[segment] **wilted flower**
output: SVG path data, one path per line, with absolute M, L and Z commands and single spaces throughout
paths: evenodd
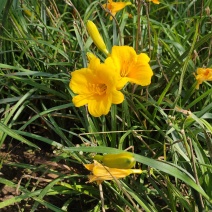
M 109 53 L 105 44 L 102 37 L 99 32 L 96 26 L 92 21 L 88 20 L 87 23 L 87 28 L 88 32 L 92 39 L 94 43 L 98 48 L 100 50 L 107 55 L 109 54 Z
M 203 83 L 205 81 L 212 81 L 212 68 L 198 68 L 197 71 L 197 75 L 195 77 L 197 81 L 197 84 L 196 89 L 199 89 L 199 85 Z
M 135 51 L 132 47 L 126 46 L 112 46 L 112 51 L 110 55 L 105 61 L 105 63 L 109 66 L 115 65 L 116 69 L 116 70 L 121 78 L 117 87 L 122 89 L 124 85 L 128 82 L 135 83 L 142 86 L 146 86 L 150 84 L 151 82 L 151 77 L 153 76 L 153 72 L 149 64 L 150 58 L 144 53 L 137 55 Z
M 155 4 L 160 4 L 159 0 L 148 0 L 154 3 Z
M 119 104 L 123 102 L 125 96 L 121 92 L 117 90 L 117 82 L 119 77 L 115 70 L 113 66 L 108 65 L 100 63 L 99 59 L 93 55 L 89 55 L 90 62 L 87 68 L 83 68 L 78 70 L 73 71 L 71 74 L 72 77 L 70 83 L 70 87 L 73 92 L 78 95 L 74 96 L 72 100 L 75 106 L 78 107 L 85 105 L 88 105 L 88 110 L 91 115 L 98 117 L 102 115 L 106 115 L 109 111 L 112 104 Z
M 93 164 L 84 164 L 85 168 L 92 172 L 92 173 L 93 174 L 88 176 L 89 180 L 89 182 L 93 182 L 95 181 L 99 184 L 105 180 L 111 180 L 123 178 L 131 174 L 141 174 L 142 172 L 142 170 L 138 169 L 126 169 L 110 168 L 99 163 L 98 163 L 95 159 Z
M 131 5 L 131 2 L 113 2 L 113 0 L 108 0 L 108 3 L 104 4 L 103 3 L 103 7 L 109 10 L 114 17 L 116 13 L 124 8 L 129 5 Z M 112 17 L 109 18 L 112 19 Z

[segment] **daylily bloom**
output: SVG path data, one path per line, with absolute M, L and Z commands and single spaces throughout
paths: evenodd
M 110 168 L 99 163 L 98 163 L 95 159 L 93 164 L 84 164 L 85 168 L 92 172 L 93 175 L 89 175 L 88 178 L 89 178 L 89 182 L 93 182 L 96 181 L 98 185 L 99 184 L 105 180 L 111 180 L 123 178 L 131 174 L 141 174 L 142 172 L 142 170 L 138 169 L 126 169 Z
M 146 86 L 150 84 L 151 82 L 151 77 L 153 76 L 153 72 L 149 64 L 150 58 L 144 53 L 140 53 L 138 56 L 135 51 L 132 47 L 126 46 L 112 46 L 112 51 L 110 55 L 105 61 L 106 64 L 110 66 L 115 65 L 116 69 L 116 70 L 121 78 L 117 87 L 122 88 L 128 82 L 135 83 L 142 86 Z
M 92 21 L 88 20 L 87 23 L 87 28 L 88 32 L 92 39 L 94 43 L 100 51 L 101 51 L 107 55 L 109 54 L 109 53 L 105 44 L 102 37 L 99 32 L 96 26 Z
M 88 58 L 90 61 L 88 67 L 73 71 L 71 74 L 72 77 L 69 85 L 71 89 L 74 93 L 79 95 L 74 96 L 72 100 L 74 105 L 78 107 L 85 105 L 88 105 L 88 110 L 91 115 L 98 117 L 102 115 L 106 115 L 109 111 L 112 104 L 119 104 L 123 102 L 124 96 L 121 91 L 118 91 L 116 86 L 118 81 L 119 77 L 115 70 L 113 66 L 111 66 L 101 63 L 99 59 L 92 54 Z
M 203 83 L 205 81 L 212 81 L 212 68 L 198 68 L 197 71 L 197 75 L 195 77 L 197 81 L 197 84 L 196 89 L 199 89 L 199 85 Z
M 151 1 L 155 4 L 160 4 L 159 0 L 148 0 Z
M 130 3 L 132 2 L 113 2 L 113 0 L 107 0 L 109 1 L 105 4 L 103 4 L 103 7 L 109 10 L 113 16 L 115 16 L 117 12 L 121 10 L 127 6 L 132 4 Z M 112 17 L 109 18 L 112 19 Z

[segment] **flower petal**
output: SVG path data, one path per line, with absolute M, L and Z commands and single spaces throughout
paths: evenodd
M 115 90 L 114 90 L 112 94 L 112 103 L 115 104 L 119 104 L 123 102 L 124 100 L 124 96 L 122 92 Z
M 94 167 L 94 163 L 92 164 L 83 164 L 86 169 L 90 171 L 92 171 Z
M 84 165 L 88 170 L 92 171 L 93 175 L 89 175 L 88 178 L 89 178 L 89 182 L 92 182 L 97 181 L 98 184 L 105 180 L 111 180 L 123 178 L 133 173 L 136 174 L 141 174 L 142 172 L 142 170 L 138 169 L 124 169 L 114 168 L 110 168 L 99 163 L 98 163 L 95 159 L 93 164 L 84 164 Z
M 148 0 L 151 1 L 155 4 L 160 4 L 159 0 Z
M 140 64 L 144 64 L 149 63 L 150 59 L 147 54 L 143 53 L 139 54 L 137 58 L 137 62 Z
M 108 168 L 108 167 L 101 165 L 103 164 L 97 164 L 99 165 L 95 165 L 93 169 L 93 176 L 94 174 L 97 178 L 98 176 L 98 180 L 113 180 L 115 178 L 120 179 L 118 178 L 123 178 L 131 174 L 132 172 L 132 170 L 130 169 L 124 169 L 112 168 Z
M 72 101 L 75 106 L 76 107 L 80 107 L 85 105 L 88 104 L 89 100 L 87 95 L 77 95 L 73 97 Z
M 127 74 L 127 70 L 130 64 L 134 62 L 136 62 L 136 58 L 137 56 L 135 51 L 132 47 L 126 46 L 113 46 L 112 50 L 111 55 L 110 55 L 113 60 L 115 67 L 119 70 L 121 77 L 125 77 Z
M 142 86 L 146 86 L 150 84 L 151 82 L 151 78 L 153 75 L 153 73 L 151 67 L 150 68 L 149 64 L 144 65 L 140 65 L 136 64 L 130 68 L 130 71 L 127 77 L 128 77 L 128 79 L 131 83 L 135 83 Z
M 69 85 L 72 91 L 77 94 L 81 93 L 86 94 L 84 93 L 89 93 L 88 86 L 87 87 L 88 83 L 88 78 L 86 77 L 90 75 L 90 70 L 87 68 L 81 68 L 83 69 L 76 70 L 71 73 L 71 80 Z
M 108 114 L 109 111 L 112 103 L 111 99 L 112 101 L 111 95 L 104 95 L 102 96 L 95 96 L 94 99 L 90 100 L 88 104 L 88 110 L 91 115 L 95 117 L 101 117 L 99 116 L 104 115 Z

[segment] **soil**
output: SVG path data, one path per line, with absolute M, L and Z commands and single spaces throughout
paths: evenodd
M 36 186 L 36 189 L 44 188 L 51 181 L 59 176 L 48 172 L 50 168 L 65 174 L 70 172 L 71 170 L 81 175 L 83 168 L 81 167 L 73 167 L 77 165 L 76 164 L 71 167 L 69 167 L 60 162 L 59 163 L 53 162 L 54 157 L 53 150 L 50 146 L 44 146 L 39 150 L 32 150 L 26 145 L 22 143 L 16 141 L 12 141 L 5 144 L 1 147 L 0 152 L 0 178 L 6 179 L 22 186 L 30 182 L 30 185 Z M 0 209 L 1 212 L 18 212 L 23 211 L 28 212 L 31 208 L 34 203 L 34 199 L 27 199 L 17 203 Z M 0 202 L 1 202 L 19 195 L 20 193 L 17 187 L 11 187 L 0 183 Z M 60 208 L 64 202 L 66 197 L 62 195 L 56 196 L 53 195 L 43 198 L 47 201 Z M 33 172 L 32 170 L 22 167 L 14 166 L 13 163 L 20 164 L 24 164 L 28 166 L 35 166 L 46 165 L 46 173 L 42 171 L 40 172 Z M 38 212 L 45 212 L 52 211 L 41 205 L 40 204 Z M 39 180 L 39 185 L 36 184 Z M 75 210 L 76 212 L 82 210 Z

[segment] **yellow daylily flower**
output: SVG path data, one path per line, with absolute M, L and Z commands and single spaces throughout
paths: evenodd
M 104 4 L 103 5 L 104 8 L 109 10 L 113 16 L 115 16 L 117 12 L 121 10 L 127 6 L 133 4 L 130 2 L 113 2 L 113 0 L 108 0 L 108 3 Z M 109 18 L 112 19 L 112 17 Z
M 155 4 L 160 4 L 159 0 L 148 0 L 154 3 Z
M 69 86 L 73 92 L 78 95 L 73 97 L 72 101 L 75 106 L 78 107 L 85 105 L 88 105 L 88 110 L 91 115 L 95 117 L 98 117 L 102 115 L 106 115 L 109 111 L 112 104 L 118 104 L 122 103 L 124 99 L 124 95 L 117 89 L 117 82 L 119 77 L 115 70 L 113 66 L 109 66 L 105 64 L 100 63 L 100 61 L 95 55 L 89 54 L 89 63 L 88 67 L 73 71 L 71 74 L 71 78 Z
M 197 81 L 197 84 L 196 89 L 199 89 L 199 85 L 203 83 L 205 81 L 212 81 L 212 68 L 198 68 L 197 71 L 197 75 L 195 77 Z
M 96 181 L 98 185 L 99 184 L 101 183 L 105 180 L 111 180 L 123 178 L 131 174 L 141 174 L 142 172 L 142 170 L 138 169 L 126 169 L 110 168 L 99 163 L 98 163 L 95 159 L 93 164 L 84 164 L 85 168 L 92 172 L 92 173 L 93 174 L 88 176 L 89 180 L 89 182 L 93 182 Z
M 99 32 L 96 26 L 92 21 L 88 20 L 87 23 L 86 27 L 87 27 L 88 32 L 92 39 L 94 43 L 100 51 L 101 51 L 107 55 L 109 54 L 109 53 L 105 44 L 102 37 Z
M 110 55 L 105 61 L 106 65 L 112 66 L 112 63 L 116 68 L 116 70 L 121 78 L 117 87 L 122 89 L 124 85 L 128 82 L 135 83 L 142 86 L 146 86 L 150 84 L 151 82 L 151 77 L 153 76 L 153 72 L 149 64 L 150 58 L 144 53 L 140 53 L 138 56 L 135 51 L 132 47 L 126 46 L 112 46 L 112 51 Z

